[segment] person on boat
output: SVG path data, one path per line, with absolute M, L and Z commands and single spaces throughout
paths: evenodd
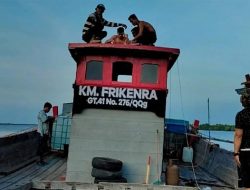
M 129 39 L 127 34 L 125 34 L 124 29 L 123 27 L 118 27 L 117 30 L 117 35 L 114 35 L 104 43 L 119 44 L 129 44 Z
M 121 26 L 125 28 L 127 28 L 127 26 L 125 24 L 112 22 L 108 21 L 103 18 L 103 14 L 105 10 L 105 6 L 102 4 L 98 4 L 96 8 L 94 13 L 90 14 L 85 23 L 82 32 L 82 40 L 88 43 L 100 43 L 103 38 L 107 36 L 107 32 L 105 31 L 103 31 L 104 26 L 112 27 L 116 27 Z
M 188 137 L 188 144 L 190 147 L 194 147 L 195 141 L 196 143 L 199 139 L 198 135 L 199 131 L 198 132 L 199 126 L 199 120 L 194 120 L 194 121 L 193 125 L 190 125 L 189 128 L 189 133 L 190 135 Z
M 239 185 L 245 187 L 245 188 L 250 190 L 250 94 L 245 93 L 247 94 L 242 94 L 240 99 L 241 103 L 244 108 L 239 112 L 236 114 L 235 121 L 235 125 L 234 144 L 234 158 L 238 167 L 239 178 L 241 178 L 241 181 Z
M 132 24 L 133 25 L 138 27 L 138 33 L 135 29 L 136 35 L 135 34 L 134 39 L 131 41 L 134 43 L 139 43 L 143 45 L 154 45 L 157 39 L 156 35 L 156 31 L 155 30 L 151 24 L 145 21 L 140 21 L 135 14 L 131 14 L 128 19 Z
M 39 134 L 40 135 L 39 140 L 38 154 L 40 158 L 39 163 L 39 164 L 43 165 L 47 163 L 45 162 L 44 161 L 44 154 L 48 151 L 49 143 L 49 139 L 51 134 L 49 134 L 49 125 L 53 124 L 54 120 L 54 117 L 50 116 L 47 116 L 47 113 L 51 110 L 52 106 L 52 104 L 48 102 L 47 101 L 44 105 L 43 109 L 39 112 L 37 117 L 38 121 L 38 127 L 37 131 Z
M 138 26 L 134 26 L 136 27 L 132 28 L 131 32 L 134 38 L 138 33 L 139 31 L 139 27 Z

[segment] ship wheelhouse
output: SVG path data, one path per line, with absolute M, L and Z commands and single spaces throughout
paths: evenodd
M 123 175 L 129 182 L 142 183 L 145 177 L 145 165 L 149 156 L 152 160 L 150 180 L 156 179 L 157 171 L 161 168 L 164 130 L 164 121 L 167 91 L 167 72 L 171 69 L 179 54 L 179 49 L 148 46 L 118 45 L 116 44 L 97 44 L 69 43 L 69 50 L 77 65 L 75 82 L 73 86 L 74 90 L 73 113 L 68 162 L 67 171 L 67 180 L 72 181 L 93 182 L 94 178 L 91 175 L 92 166 L 91 162 L 94 157 L 107 157 L 117 159 L 123 161 L 123 167 L 122 171 Z M 158 148 L 156 149 L 156 140 Z
M 179 54 L 179 49 L 153 47 L 149 46 L 129 46 L 121 45 L 99 44 L 69 44 L 69 49 L 77 64 L 76 78 L 74 86 L 75 90 L 74 94 L 77 104 L 74 104 L 74 108 L 73 113 L 80 113 L 85 107 L 108 108 L 116 109 L 141 110 L 147 110 L 155 112 L 158 116 L 165 117 L 165 104 L 167 89 L 167 73 L 171 68 Z M 87 97 L 95 97 L 92 103 L 86 103 L 85 99 L 81 97 L 79 98 L 80 95 Z M 104 86 L 106 90 L 102 90 Z

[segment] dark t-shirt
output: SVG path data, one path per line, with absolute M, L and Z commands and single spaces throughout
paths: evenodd
M 241 111 L 237 113 L 235 120 L 235 128 L 242 129 L 243 129 L 243 135 L 241 144 L 240 149 L 245 148 L 250 148 L 250 108 L 246 108 Z

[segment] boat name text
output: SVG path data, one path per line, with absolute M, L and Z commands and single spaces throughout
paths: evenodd
M 79 86 L 79 95 L 82 96 L 89 96 L 100 97 L 119 98 L 131 99 L 150 100 L 158 100 L 157 95 L 155 90 L 141 89 L 123 88 L 106 87 L 102 87 L 100 93 L 98 93 L 97 88 L 96 86 L 90 87 L 92 86 Z
M 92 105 L 90 104 L 97 105 L 104 105 L 119 106 L 133 108 L 138 108 L 147 109 L 148 107 L 148 101 L 153 101 L 158 100 L 158 98 L 155 90 L 142 89 L 122 88 L 107 87 L 85 86 L 79 86 L 79 96 L 82 96 L 87 97 L 86 102 L 87 104 Z

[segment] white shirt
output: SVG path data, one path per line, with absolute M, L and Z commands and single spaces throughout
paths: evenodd
M 38 114 L 38 134 L 39 132 L 42 137 L 44 134 L 48 134 L 48 128 L 49 128 L 47 123 L 45 123 L 48 118 L 48 117 L 44 110 L 41 110 Z

